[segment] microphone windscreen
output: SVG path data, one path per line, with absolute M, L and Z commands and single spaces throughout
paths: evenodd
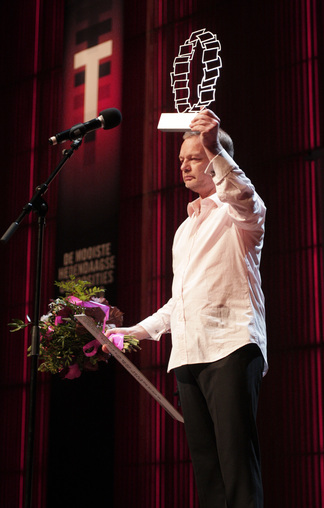
M 99 114 L 103 117 L 104 123 L 103 130 L 110 129 L 116 127 L 121 123 L 122 117 L 122 116 L 120 112 L 117 108 L 110 108 L 105 110 L 104 110 Z

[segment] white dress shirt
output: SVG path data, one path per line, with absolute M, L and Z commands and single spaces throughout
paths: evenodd
M 172 298 L 158 311 L 139 323 L 149 334 L 152 340 L 159 340 L 162 334 L 172 332 L 172 348 L 168 367 L 168 371 L 182 365 L 211 362 L 221 359 L 246 344 L 255 343 L 260 347 L 265 361 L 264 374 L 267 370 L 266 335 L 264 302 L 259 268 L 264 235 L 264 226 L 266 209 L 263 202 L 256 192 L 251 182 L 224 149 L 213 161 L 206 171 L 212 175 L 216 186 L 216 193 L 205 199 L 199 198 L 188 205 L 188 217 L 180 226 L 176 232 L 173 244 L 173 273 Z

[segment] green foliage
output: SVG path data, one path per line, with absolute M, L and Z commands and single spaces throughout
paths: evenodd
M 7 325 L 12 327 L 14 328 L 9 331 L 11 332 L 15 332 L 23 329 L 27 327 L 30 323 L 26 323 L 23 321 L 19 319 L 12 319 L 12 322 Z
M 53 374 L 60 372 L 65 372 L 73 363 L 77 363 L 80 369 L 83 370 L 88 366 L 95 366 L 102 357 L 96 356 L 88 358 L 83 354 L 83 346 L 94 339 L 91 334 L 84 329 L 74 318 L 74 314 L 82 313 L 85 309 L 79 306 L 75 305 L 63 298 L 59 298 L 49 304 L 51 313 L 41 318 L 40 325 L 40 333 L 41 337 L 39 358 L 41 362 L 39 370 L 45 372 L 49 372 Z M 55 319 L 59 319 L 58 323 Z M 28 352 L 30 355 L 30 347 Z
M 74 318 L 75 314 L 86 314 L 93 318 L 98 327 L 102 330 L 105 314 L 102 309 L 102 305 L 109 307 L 109 321 L 107 321 L 106 328 L 112 325 L 121 326 L 122 320 L 122 313 L 117 307 L 113 307 L 103 298 L 97 299 L 97 295 L 104 292 L 103 288 L 92 287 L 88 281 L 76 280 L 72 275 L 70 281 L 54 283 L 65 292 L 65 297 L 60 297 L 50 302 L 48 314 L 41 317 L 39 324 L 40 334 L 40 345 L 39 358 L 41 362 L 39 368 L 41 372 L 59 373 L 63 378 L 67 375 L 71 366 L 77 367 L 77 373 L 70 377 L 78 377 L 83 370 L 96 370 L 100 361 L 108 361 L 109 355 L 103 352 L 101 346 L 93 356 L 86 356 L 83 350 L 84 346 L 94 341 L 93 336 Z M 140 350 L 139 341 L 132 336 L 124 335 L 124 352 Z M 12 328 L 11 332 L 19 331 L 27 327 L 31 323 L 25 323 L 19 319 L 14 319 L 9 324 Z M 70 301 L 71 295 L 84 302 L 92 301 L 95 305 L 95 309 L 76 304 Z M 31 347 L 28 347 L 28 355 L 31 356 Z M 101 308 L 97 305 L 100 300 Z
M 92 297 L 96 297 L 99 293 L 104 293 L 104 289 L 95 286 L 90 288 L 91 283 L 87 281 L 77 280 L 76 282 L 75 276 L 72 275 L 68 281 L 59 282 L 55 282 L 56 286 L 63 290 L 66 296 L 70 296 L 72 295 L 77 298 L 83 301 L 89 301 Z

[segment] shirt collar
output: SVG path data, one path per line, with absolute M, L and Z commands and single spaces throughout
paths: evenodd
M 222 204 L 217 195 L 217 193 L 215 193 L 210 196 L 206 198 L 202 199 L 201 197 L 198 198 L 192 202 L 188 203 L 187 210 L 189 217 L 195 216 L 199 216 L 202 207 L 213 207 L 215 206 L 220 207 Z

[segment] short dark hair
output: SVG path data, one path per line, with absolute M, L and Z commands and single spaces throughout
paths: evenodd
M 218 135 L 219 137 L 219 141 L 222 146 L 228 153 L 232 158 L 234 155 L 234 145 L 232 139 L 228 133 L 226 132 L 221 128 L 219 128 Z M 199 132 L 192 131 L 188 131 L 184 133 L 183 138 L 184 140 L 190 137 L 195 136 L 199 136 Z

